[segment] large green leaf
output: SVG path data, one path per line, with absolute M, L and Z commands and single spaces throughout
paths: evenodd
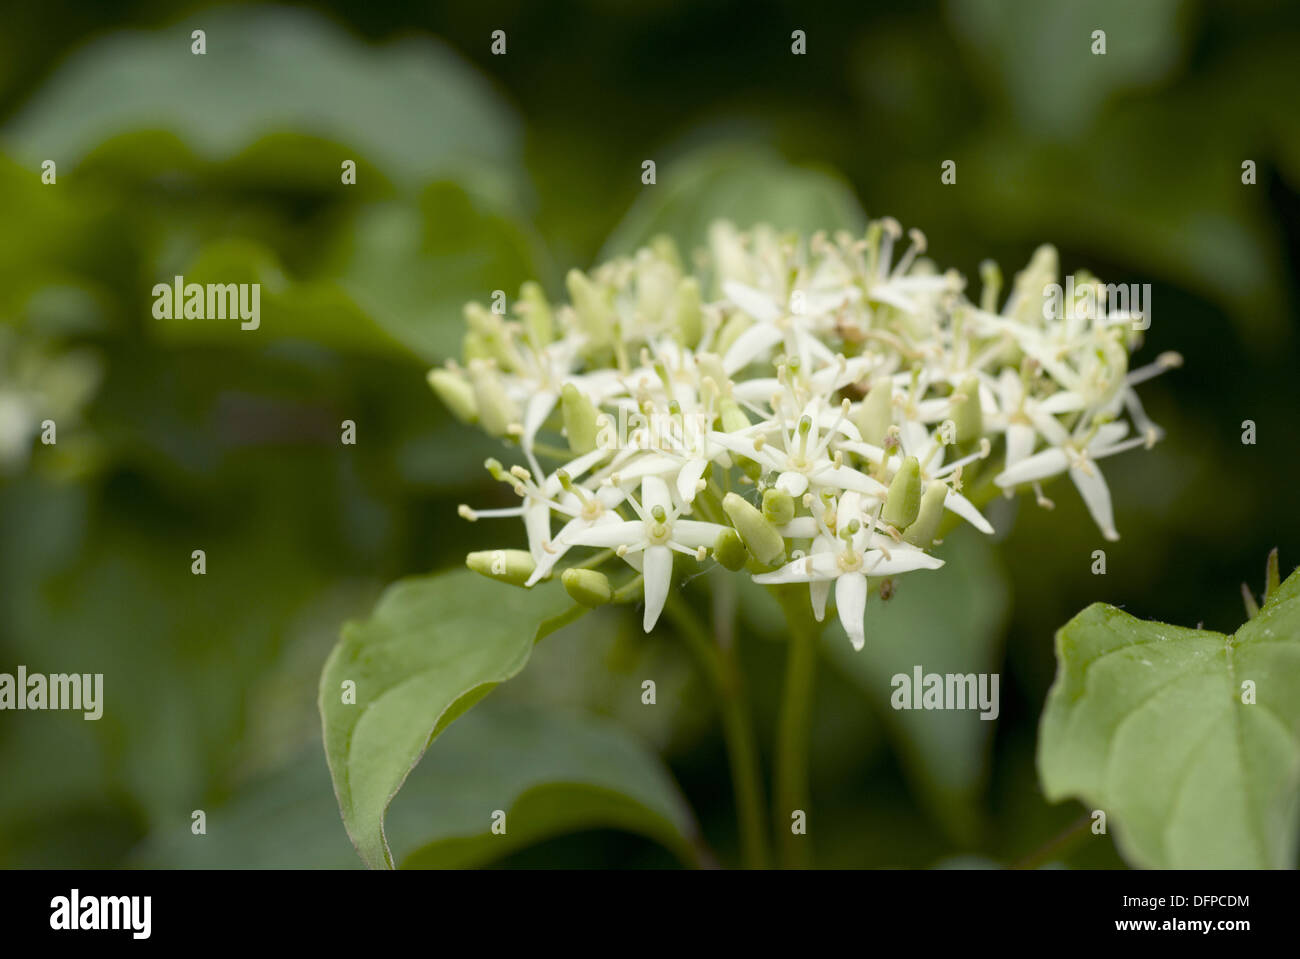
M 345 825 L 363 860 L 373 867 L 393 864 L 383 828 L 387 807 L 430 743 L 444 728 L 497 685 L 522 670 L 543 623 L 572 605 L 555 583 L 526 592 L 512 590 L 465 570 L 432 576 L 408 579 L 389 587 L 368 621 L 348 624 L 322 671 L 319 700 L 326 752 Z M 353 684 L 355 703 L 345 703 L 345 683 Z
M 876 703 L 900 751 L 905 770 L 919 794 L 959 840 L 970 842 L 977 838 L 979 801 L 987 779 L 988 755 L 995 721 L 981 719 L 979 710 L 897 710 L 890 707 L 894 676 L 902 674 L 911 679 L 917 666 L 926 674 L 987 674 L 997 672 L 1009 595 L 992 547 L 973 531 L 957 530 L 942 549 L 943 570 L 900 578 L 893 596 L 885 603 L 873 598 L 867 609 L 867 644 L 862 651 L 854 651 L 837 620 L 824 634 L 824 647 L 830 659 Z
M 420 184 L 435 176 L 459 175 L 487 185 L 489 176 L 501 179 L 504 164 L 513 164 L 519 147 L 515 121 L 487 83 L 449 48 L 429 38 L 406 38 L 379 48 L 363 46 L 320 16 L 283 8 L 230 7 L 208 10 L 157 31 L 112 33 L 76 53 L 9 126 L 3 139 L 21 161 L 34 167 L 47 157 L 70 169 L 108 137 L 135 130 L 161 130 L 173 133 L 206 159 L 228 159 L 270 132 L 292 131 L 351 146 L 399 183 Z M 190 36 L 194 28 L 206 31 L 206 54 L 192 54 Z M 325 155 L 318 159 L 338 174 L 342 157 Z
M 1231 636 L 1143 621 L 1105 604 L 1093 604 L 1057 632 L 1058 673 L 1042 718 L 1038 759 L 1043 790 L 1051 801 L 1075 797 L 1110 814 L 1119 848 L 1132 863 L 1146 867 L 1197 868 L 1275 868 L 1293 865 L 1300 822 L 1300 572 L 1272 594 L 1260 614 Z M 1243 703 L 1246 682 L 1254 683 L 1254 703 Z
M 446 732 L 437 747 L 413 773 L 407 787 L 395 801 L 389 819 L 398 859 L 405 866 L 449 868 L 479 865 L 545 838 L 577 829 L 618 828 L 654 838 L 689 864 L 699 861 L 698 830 L 688 807 L 662 764 L 635 739 L 607 720 L 511 704 L 497 704 L 471 712 Z M 505 813 L 505 833 L 492 833 L 492 816 L 498 810 Z
M 487 863 L 545 838 L 576 829 L 621 828 L 657 840 L 687 862 L 695 861 L 695 822 L 666 769 L 637 740 L 606 721 L 536 707 L 493 703 L 474 710 L 446 731 L 438 746 L 413 772 L 395 802 L 385 827 L 397 862 L 410 866 L 467 867 Z M 158 868 L 347 868 L 361 865 L 339 821 L 337 804 L 331 798 L 328 769 L 315 748 L 274 772 L 249 783 L 228 802 L 209 811 L 206 836 L 193 836 L 187 819 L 158 830 L 136 857 L 134 864 Z M 489 828 L 495 810 L 506 813 L 504 834 L 493 834 Z
M 496 685 L 521 671 L 538 636 L 565 622 L 572 605 L 556 584 L 518 592 L 464 570 L 399 582 L 389 589 L 368 621 L 348 624 L 322 672 L 320 696 L 326 752 L 344 822 L 363 860 L 373 867 L 393 864 L 384 821 L 389 804 L 432 741 Z M 499 802 L 513 801 L 528 792 L 521 837 L 545 835 L 587 821 L 624 825 L 647 821 L 637 804 L 618 796 L 617 784 L 626 779 L 634 784 L 633 792 L 650 796 L 653 777 L 645 764 L 619 769 L 611 740 L 588 737 L 582 745 L 595 759 L 553 765 L 530 755 L 539 750 L 540 726 L 523 724 L 490 729 L 496 743 L 509 745 L 509 758 L 489 760 L 477 746 L 457 750 L 458 739 L 450 739 L 449 766 L 432 765 L 435 780 L 440 768 L 495 779 Z M 424 862 L 467 863 L 483 857 L 478 832 L 490 825 L 490 813 L 468 798 L 455 796 L 455 775 L 447 775 L 439 807 L 425 835 L 434 837 L 423 855 Z M 671 836 L 668 824 L 685 822 L 660 791 L 651 802 L 641 802 L 659 818 L 645 830 Z M 343 703 L 343 684 L 355 682 L 356 704 Z M 462 798 L 472 806 L 457 806 Z

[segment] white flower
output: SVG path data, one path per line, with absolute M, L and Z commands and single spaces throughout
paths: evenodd
M 642 480 L 642 502 L 628 497 L 638 516 L 637 520 L 608 523 L 578 531 L 569 538 L 573 544 L 616 549 L 619 555 L 634 565 L 639 561 L 644 577 L 645 606 L 643 628 L 647 633 L 653 628 L 663 608 L 671 583 L 673 550 L 701 559 L 704 548 L 716 542 L 718 535 L 729 528 L 718 524 L 678 518 L 679 512 L 673 505 L 668 487 L 660 477 L 648 476 Z M 632 559 L 639 553 L 645 554 L 637 560 Z
M 855 649 L 861 650 L 865 643 L 864 621 L 869 575 L 888 576 L 920 569 L 936 569 L 944 565 L 942 561 L 909 544 L 896 542 L 889 537 L 876 531 L 876 521 L 874 517 L 864 524 L 856 514 L 861 510 L 855 493 L 846 493 L 841 499 L 837 512 L 838 535 L 825 527 L 813 552 L 788 564 L 775 572 L 753 576 L 754 582 L 766 585 L 797 583 L 824 584 L 834 581 L 836 602 L 841 622 Z M 819 620 L 824 612 L 825 596 L 823 592 L 819 612 L 814 592 L 814 608 Z
M 1080 436 L 1068 439 L 1062 446 L 1050 448 L 1027 458 L 995 477 L 997 486 L 1004 488 L 1040 481 L 1068 471 L 1094 520 L 1107 540 L 1116 541 L 1120 535 L 1115 531 L 1110 491 L 1095 460 L 1146 444 L 1146 437 L 1140 437 L 1124 440 L 1130 429 L 1126 422 L 1113 422 L 1100 425 Z

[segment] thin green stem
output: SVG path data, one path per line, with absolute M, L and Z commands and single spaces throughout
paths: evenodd
M 813 619 L 806 588 L 799 586 L 778 586 L 771 589 L 781 604 L 787 620 L 789 649 L 776 739 L 774 820 L 778 831 L 782 863 L 788 868 L 807 868 L 812 860 L 809 837 L 807 831 L 810 801 L 809 766 L 811 711 L 814 698 L 818 640 L 821 626 Z
M 736 802 L 743 860 L 746 868 L 767 869 L 769 862 L 763 808 L 763 794 L 757 748 L 738 662 L 733 649 L 719 646 L 686 602 L 676 593 L 671 593 L 665 605 L 665 612 L 678 628 L 698 660 L 717 697 L 722 720 Z

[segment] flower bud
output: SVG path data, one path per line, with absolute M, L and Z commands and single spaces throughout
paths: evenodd
M 597 430 L 597 411 L 594 405 L 574 383 L 566 383 L 562 389 L 561 406 L 565 432 L 571 451 L 578 454 L 584 454 L 593 450 L 596 446 Z
M 963 444 L 977 441 L 983 434 L 983 424 L 978 377 L 971 375 L 961 385 L 958 391 L 962 397 L 953 402 L 952 419 L 956 427 L 956 443 Z
M 719 533 L 714 545 L 714 556 L 723 567 L 734 572 L 739 570 L 745 566 L 749 558 L 749 554 L 739 534 L 733 529 L 727 529 Z
M 469 569 L 493 579 L 519 586 L 523 586 L 535 569 L 536 565 L 530 553 L 523 550 L 505 550 L 500 549 L 471 552 L 466 559 L 466 564 Z
M 649 246 L 656 256 L 670 265 L 679 274 L 684 273 L 684 266 L 675 241 L 668 234 L 659 234 L 651 239 Z
M 518 310 L 523 315 L 524 323 L 535 348 L 541 348 L 552 342 L 554 334 L 551 308 L 540 285 L 533 281 L 527 281 L 521 286 Z
M 748 428 L 751 424 L 747 416 L 735 400 L 728 397 L 722 399 L 719 403 L 722 431 L 730 433 Z
M 931 546 L 938 531 L 942 517 L 947 491 L 946 485 L 939 481 L 932 481 L 926 488 L 921 500 L 919 512 L 915 521 L 907 527 L 903 535 L 906 542 L 924 549 Z
M 518 414 L 515 404 L 509 397 L 493 364 L 486 360 L 476 360 L 470 364 L 470 376 L 480 423 L 484 430 L 491 435 L 499 437 L 506 434 L 510 425 L 518 421 Z
M 448 369 L 436 368 L 430 370 L 427 375 L 427 381 L 435 393 L 451 413 L 462 422 L 471 423 L 477 419 L 477 410 L 472 387 L 461 374 Z
M 886 430 L 892 423 L 892 383 L 886 379 L 875 384 L 860 405 L 854 416 L 854 422 L 861 434 L 864 441 L 873 445 L 883 445 Z
M 795 503 L 793 497 L 786 491 L 776 488 L 769 488 L 764 492 L 762 500 L 762 513 L 767 520 L 777 526 L 783 526 L 793 519 L 795 511 Z
M 505 328 L 502 317 L 489 311 L 477 302 L 466 303 L 463 309 L 470 333 L 474 338 L 475 348 L 496 361 L 502 369 L 512 369 L 513 360 L 506 343 Z
M 613 597 L 613 590 L 606 575 L 596 570 L 589 569 L 569 568 L 562 573 L 561 581 L 568 595 L 576 602 L 588 608 L 593 608 L 609 603 Z
M 785 553 L 785 542 L 779 531 L 758 509 L 736 493 L 728 493 L 723 500 L 723 507 L 750 553 L 761 562 L 767 565 L 773 565 Z
M 613 336 L 614 311 L 608 298 L 581 270 L 571 269 L 566 277 L 566 285 L 581 329 L 588 336 L 590 348 L 598 349 L 609 344 Z
M 728 318 L 718 333 L 715 348 L 720 355 L 725 356 L 729 349 L 746 329 L 750 327 L 753 322 L 750 317 L 741 312 L 737 311 Z
M 914 456 L 908 456 L 895 475 L 889 487 L 882 517 L 884 521 L 899 530 L 903 530 L 915 521 L 919 513 L 921 498 L 921 487 L 919 462 Z
M 692 277 L 686 277 L 679 282 L 674 299 L 674 317 L 676 337 L 681 344 L 692 349 L 698 342 L 703 332 L 703 319 L 698 281 Z

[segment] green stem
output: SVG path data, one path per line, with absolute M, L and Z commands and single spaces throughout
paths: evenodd
M 761 775 L 756 744 L 738 662 L 733 648 L 721 648 L 678 593 L 671 593 L 665 606 L 665 612 L 678 628 L 697 658 L 717 697 L 722 719 L 736 803 L 743 861 L 747 868 L 758 869 L 768 868 L 769 860 L 764 819 Z
M 810 800 L 808 755 L 810 747 L 811 711 L 814 695 L 820 625 L 813 619 L 806 586 L 777 586 L 772 590 L 785 612 L 789 635 L 789 648 L 775 750 L 775 793 L 774 818 L 780 838 L 783 865 L 789 868 L 807 868 L 812 860 L 809 837 L 806 833 Z M 803 835 L 794 831 L 796 811 L 802 812 Z

